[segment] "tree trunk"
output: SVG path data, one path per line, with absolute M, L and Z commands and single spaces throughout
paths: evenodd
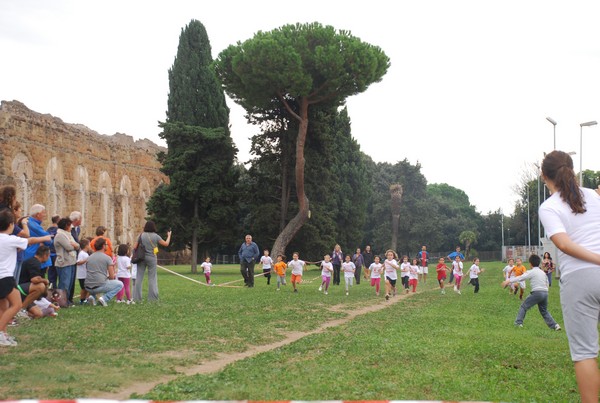
M 197 266 L 198 245 L 197 234 L 198 210 L 198 201 L 197 198 L 194 202 L 194 207 L 193 228 L 192 239 L 191 262 L 191 272 L 196 275 L 198 271 Z
M 286 149 L 282 149 L 282 166 L 281 189 L 280 218 L 279 233 L 283 232 L 284 228 L 285 228 L 290 195 L 289 166 L 289 156 Z
M 398 184 L 391 184 L 390 187 L 391 204 L 392 220 L 392 234 L 391 249 L 397 252 L 397 246 L 399 226 L 399 221 L 401 205 L 401 202 L 403 191 L 402 185 Z
M 398 235 L 399 219 L 399 215 L 392 214 L 392 235 L 390 249 L 394 251 L 397 251 L 397 241 Z
M 295 217 L 291 220 L 288 223 L 278 236 L 272 248 L 271 255 L 276 256 L 279 254 L 285 254 L 285 250 L 287 246 L 308 219 L 309 217 L 309 201 L 305 193 L 304 169 L 305 163 L 304 151 L 308 126 L 308 100 L 302 99 L 300 103 L 300 113 L 299 128 L 296 143 L 296 157 L 295 168 L 296 188 L 299 210 Z

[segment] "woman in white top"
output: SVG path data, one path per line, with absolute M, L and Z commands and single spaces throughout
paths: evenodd
M 558 256 L 561 267 L 560 290 L 561 302 L 571 355 L 573 362 L 582 402 L 599 402 L 600 374 L 597 361 L 598 349 L 598 320 L 600 313 L 600 195 L 590 189 L 579 187 L 575 174 L 571 157 L 566 153 L 559 151 L 553 151 L 546 156 L 542 164 L 542 177 L 552 194 L 540 207 L 539 214 L 547 234 L 559 250 Z

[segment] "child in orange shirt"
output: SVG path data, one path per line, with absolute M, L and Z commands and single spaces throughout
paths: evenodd
M 282 285 L 286 285 L 286 270 L 287 266 L 285 262 L 284 263 L 285 258 L 282 254 L 278 255 L 276 259 L 277 261 L 274 265 L 274 271 L 276 272 L 277 276 L 277 291 L 280 291 L 280 286 Z
M 527 271 L 526 269 L 522 262 L 522 259 L 518 258 L 516 260 L 516 265 L 514 266 L 509 274 L 509 278 L 513 273 L 515 277 L 517 277 L 522 275 Z M 519 285 L 515 287 L 514 293 L 516 296 L 517 290 L 520 290 L 519 297 L 522 301 L 523 297 L 524 291 L 526 288 L 526 281 L 522 281 L 517 284 Z

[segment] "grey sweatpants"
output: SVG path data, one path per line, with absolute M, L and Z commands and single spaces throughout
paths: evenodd
M 515 321 L 516 325 L 522 325 L 527 311 L 534 306 L 538 304 L 539 311 L 547 325 L 549 327 L 553 329 L 557 324 L 547 309 L 548 301 L 548 291 L 532 291 L 531 293 L 521 305 Z
M 133 298 L 136 301 L 142 301 L 142 287 L 146 268 L 148 271 L 148 301 L 154 301 L 159 299 L 157 279 L 157 261 L 155 256 L 152 257 L 146 256 L 144 260 L 137 264 L 137 275 L 134 289 Z

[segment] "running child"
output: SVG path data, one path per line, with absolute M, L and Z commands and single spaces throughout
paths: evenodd
M 527 269 L 525 267 L 522 263 L 522 259 L 517 257 L 516 261 L 516 265 L 512 269 L 510 274 L 515 276 L 513 277 L 516 277 L 521 276 L 526 273 Z M 526 283 L 525 281 L 521 281 L 517 283 L 516 284 L 514 291 L 514 295 L 516 295 L 518 289 L 520 291 L 519 294 L 519 299 L 523 299 L 524 290 L 526 289 Z
M 116 296 L 116 302 L 121 303 L 125 302 L 129 305 L 133 300 L 131 294 L 131 268 L 130 247 L 126 244 L 119 244 L 117 251 L 117 279 L 123 283 L 123 286 Z M 123 297 L 125 295 L 127 299 L 124 302 Z
M 214 285 L 211 281 L 211 279 L 212 265 L 210 256 L 207 256 L 204 261 L 201 265 L 203 272 L 205 276 L 205 279 L 208 285 L 212 286 Z
M 292 268 L 291 281 L 293 288 L 293 292 L 296 293 L 298 292 L 297 286 L 298 286 L 302 279 L 303 271 L 304 267 L 306 264 L 305 262 L 299 259 L 299 252 L 294 252 L 292 261 L 288 262 L 288 266 Z
M 427 284 L 426 283 L 428 272 L 429 253 L 426 249 L 426 245 L 423 245 L 421 250 L 417 255 L 419 263 L 419 270 L 420 280 L 422 279 L 424 284 Z
M 438 282 L 441 290 L 441 294 L 445 294 L 444 282 L 446 279 L 446 272 L 450 270 L 446 265 L 445 263 L 445 259 L 444 257 L 440 257 L 438 261 L 438 263 L 436 267 L 437 277 Z
M 408 294 L 409 292 L 409 285 L 410 267 L 410 263 L 408 257 L 404 254 L 402 263 L 400 266 L 401 274 L 401 278 L 402 284 L 405 290 L 405 293 Z
M 269 255 L 269 251 L 270 250 L 266 249 L 264 250 L 264 254 L 261 258 L 260 261 L 262 265 L 263 272 L 263 276 L 267 278 L 267 285 L 270 285 L 271 276 L 273 261 L 271 257 Z
M 460 256 L 456 256 L 454 261 L 453 264 L 453 270 L 452 270 L 455 281 L 454 290 L 456 293 L 461 294 L 460 288 L 463 275 L 463 263 L 461 260 Z
M 356 270 L 355 264 L 351 260 L 351 256 L 346 254 L 345 261 L 342 265 L 341 269 L 344 274 L 345 286 L 346 292 L 346 296 L 350 295 L 349 294 L 349 289 L 353 284 L 354 274 Z
M 475 258 L 471 267 L 469 270 L 469 275 L 470 279 L 469 284 L 474 286 L 474 293 L 478 293 L 479 291 L 479 277 L 478 279 L 479 274 L 484 271 L 479 266 L 480 261 L 479 258 Z
M 328 254 L 324 256 L 324 260 L 320 263 L 321 271 L 322 282 L 318 290 L 321 291 L 324 289 L 324 294 L 327 295 L 331 279 L 331 275 L 333 272 L 333 265 L 331 262 L 331 256 Z
M 286 285 L 286 270 L 287 266 L 285 262 L 284 263 L 285 257 L 281 254 L 276 257 L 277 262 L 274 264 L 274 268 L 275 272 L 277 275 L 277 291 L 280 291 L 280 286 L 282 285 Z
M 374 262 L 370 265 L 368 269 L 370 273 L 371 287 L 375 286 L 376 292 L 376 296 L 379 296 L 380 292 L 381 275 L 383 272 L 383 266 L 380 262 L 380 258 L 377 254 L 374 258 Z
M 507 264 L 504 268 L 503 270 L 504 280 L 509 280 L 514 277 L 514 273 L 511 273 L 514 266 L 514 260 L 513 258 L 509 258 Z M 515 286 L 515 284 L 510 282 L 509 295 L 513 295 Z
M 420 273 L 420 269 L 418 265 L 418 259 L 414 258 L 411 263 L 409 271 L 409 286 L 412 287 L 412 292 L 415 293 Z
M 396 259 L 397 257 L 396 253 L 391 250 L 386 250 L 386 259 L 383 264 L 385 273 L 385 284 L 386 292 L 385 299 L 389 300 L 391 294 L 396 295 L 397 270 L 400 268 Z
M 547 309 L 548 301 L 548 282 L 547 275 L 539 268 L 541 261 L 540 257 L 534 254 L 530 256 L 529 261 L 531 270 L 527 271 L 521 275 L 503 282 L 501 286 L 505 287 L 512 282 L 520 282 L 529 279 L 532 290 L 530 294 L 521 305 L 514 323 L 517 327 L 523 327 L 523 323 L 527 311 L 537 304 L 539 311 L 548 327 L 553 330 L 560 331 L 561 327 L 553 318 Z

